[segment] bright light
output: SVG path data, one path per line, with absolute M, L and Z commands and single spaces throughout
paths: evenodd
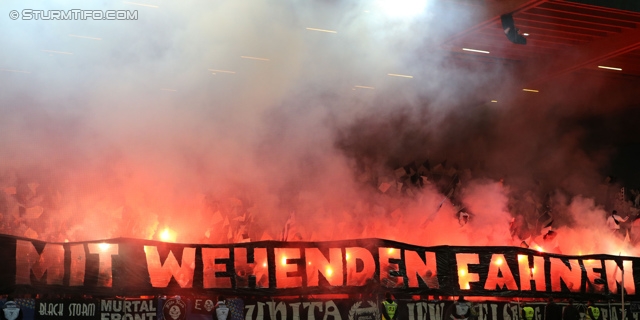
M 337 31 L 329 30 L 325 29 L 311 28 L 306 28 L 306 30 L 322 32 L 329 33 L 337 33 Z
M 394 248 L 389 248 L 388 250 L 388 254 L 392 254 L 394 252 Z
M 535 93 L 539 92 L 539 90 L 531 89 L 522 89 L 523 91 L 528 92 L 535 92 Z
M 523 36 L 529 36 L 529 33 L 523 33 Z
M 532 275 L 535 274 L 535 270 L 536 270 L 534 266 L 532 269 L 531 267 L 531 273 Z
M 500 258 L 499 258 L 495 261 L 496 265 L 500 266 L 501 264 L 502 266 L 503 260 Z
M 495 103 L 499 102 L 496 100 L 491 100 L 490 102 Z
M 413 78 L 413 76 L 400 74 L 393 74 L 389 73 L 388 76 L 400 77 L 409 78 Z
M 160 234 L 160 240 L 166 242 L 175 242 L 176 240 L 176 236 L 175 232 L 174 232 L 168 228 L 165 228 Z
M 246 59 L 254 60 L 265 61 L 270 61 L 269 59 L 265 58 L 249 56 L 241 56 L 241 58 Z
M 465 276 L 466 275 L 466 271 L 461 269 L 460 271 L 459 269 L 459 276 Z
M 424 12 L 425 8 L 426 8 L 427 0 L 378 0 L 377 3 L 379 7 L 383 10 L 385 14 L 389 15 L 391 17 L 398 17 L 396 18 L 416 16 Z
M 463 52 L 464 51 L 474 52 L 487 54 L 491 53 L 489 51 L 474 49 L 466 48 L 462 48 Z
M 544 252 L 544 250 L 541 246 L 537 245 L 536 248 L 536 250 L 540 252 Z
M 602 66 L 598 66 L 598 68 L 606 69 L 611 70 L 622 71 L 622 69 L 620 68 L 614 67 Z
M 282 265 L 286 265 L 287 263 L 287 258 L 285 257 L 283 257 L 281 261 Z
M 261 265 L 265 268 L 267 267 L 267 263 L 265 262 Z
M 374 89 L 374 87 L 367 86 L 356 85 L 353 87 L 357 88 L 364 89 Z
M 350 257 L 349 253 L 346 253 L 346 260 L 349 260 L 350 258 Z
M 333 271 L 331 267 L 327 267 L 326 272 L 327 276 L 331 277 L 330 276 L 332 275 Z
M 100 38 L 84 36 L 69 34 L 68 35 L 69 37 L 73 37 L 86 39 L 97 40 L 103 40 Z
M 164 240 L 168 240 L 168 239 L 170 236 L 169 230 L 167 229 L 165 229 L 161 234 L 161 239 Z
M 234 74 L 237 72 L 233 71 L 223 70 L 213 69 L 209 69 L 207 70 L 215 73 L 223 73 Z
M 104 252 L 108 250 L 110 248 L 110 244 L 106 243 L 100 243 L 99 246 L 100 250 Z

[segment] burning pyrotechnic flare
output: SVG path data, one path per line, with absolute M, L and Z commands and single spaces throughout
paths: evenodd
M 164 242 L 175 242 L 177 238 L 177 234 L 175 232 L 168 228 L 165 228 L 160 234 L 160 240 Z

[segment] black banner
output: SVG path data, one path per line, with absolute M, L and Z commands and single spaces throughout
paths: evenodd
M 7 262 L 0 267 L 0 293 L 25 292 L 67 294 L 84 294 L 96 296 L 129 296 L 163 294 L 178 295 L 206 295 L 213 292 L 230 296 L 294 295 L 382 293 L 388 291 L 401 295 L 537 297 L 616 299 L 624 292 L 628 300 L 637 300 L 636 283 L 640 270 L 639 258 L 606 255 L 566 256 L 513 247 L 458 247 L 452 246 L 420 247 L 392 241 L 376 239 L 324 242 L 282 242 L 274 241 L 221 245 L 180 244 L 128 239 L 116 239 L 99 242 L 49 243 L 0 235 L 0 256 Z

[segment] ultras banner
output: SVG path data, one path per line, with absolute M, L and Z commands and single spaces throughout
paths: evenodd
M 83 300 L 64 299 L 42 301 L 34 298 L 31 303 L 18 303 L 23 320 L 54 319 L 123 320 L 205 320 L 216 319 L 215 312 L 205 307 L 202 303 L 213 298 L 189 298 L 172 297 L 153 300 L 135 299 L 118 300 L 108 299 Z M 364 300 L 332 299 L 319 300 L 315 299 L 262 300 L 233 298 L 226 301 L 233 310 L 229 315 L 228 320 L 381 320 L 381 307 L 378 298 Z M 511 302 L 483 301 L 464 302 L 469 311 L 463 315 L 459 315 L 457 306 L 461 304 L 453 301 L 424 301 L 398 300 L 398 319 L 405 320 L 472 320 L 521 320 L 520 311 L 525 303 L 515 301 Z M 620 303 L 596 303 L 602 314 L 602 320 L 637 320 L 640 314 L 634 304 L 626 303 L 624 319 Z M 528 303 L 535 309 L 534 320 L 545 320 L 545 303 Z M 583 320 L 586 307 L 584 302 L 576 302 L 575 305 Z M 567 303 L 557 303 L 561 307 L 565 307 Z
M 245 320 L 296 320 L 300 319 L 311 320 L 381 320 L 381 301 L 369 300 L 356 301 L 352 300 L 298 301 L 279 301 L 245 301 Z M 466 301 L 462 303 L 468 307 L 468 313 L 462 314 L 458 313 L 456 306 L 461 303 L 450 301 L 417 301 L 397 300 L 398 305 L 397 314 L 397 319 L 409 320 L 521 320 L 521 307 L 528 305 L 534 308 L 534 320 L 545 320 L 546 303 L 505 302 L 493 302 L 489 301 L 473 302 Z M 605 304 L 601 303 L 594 303 L 602 311 L 602 320 L 623 320 L 621 307 L 620 303 Z M 625 309 L 625 320 L 636 320 L 640 314 L 638 310 L 634 311 L 627 302 Z M 581 319 L 585 319 L 586 302 L 577 302 L 573 304 L 580 314 Z M 557 303 L 562 308 L 566 307 L 567 303 Z
M 639 278 L 640 262 L 638 258 L 603 255 L 571 256 L 544 253 L 516 247 L 458 247 L 450 246 L 422 247 L 378 239 L 366 239 L 326 242 L 280 242 L 274 241 L 221 245 L 180 244 L 128 239 L 114 239 L 97 242 L 49 243 L 0 235 L 0 255 L 4 263 L 0 265 L 0 293 L 37 293 L 78 294 L 98 296 L 127 296 L 165 294 L 206 294 L 212 292 L 234 296 L 341 294 L 381 293 L 387 291 L 400 295 L 543 297 L 551 295 L 558 297 L 609 299 L 621 296 L 623 287 L 627 300 L 637 299 L 635 279 Z

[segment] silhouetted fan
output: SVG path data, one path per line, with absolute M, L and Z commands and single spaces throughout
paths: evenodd
M 505 14 L 501 16 L 502 27 L 508 39 L 512 42 L 516 44 L 520 44 L 525 45 L 527 41 L 525 37 L 519 34 L 513 19 L 512 14 Z

